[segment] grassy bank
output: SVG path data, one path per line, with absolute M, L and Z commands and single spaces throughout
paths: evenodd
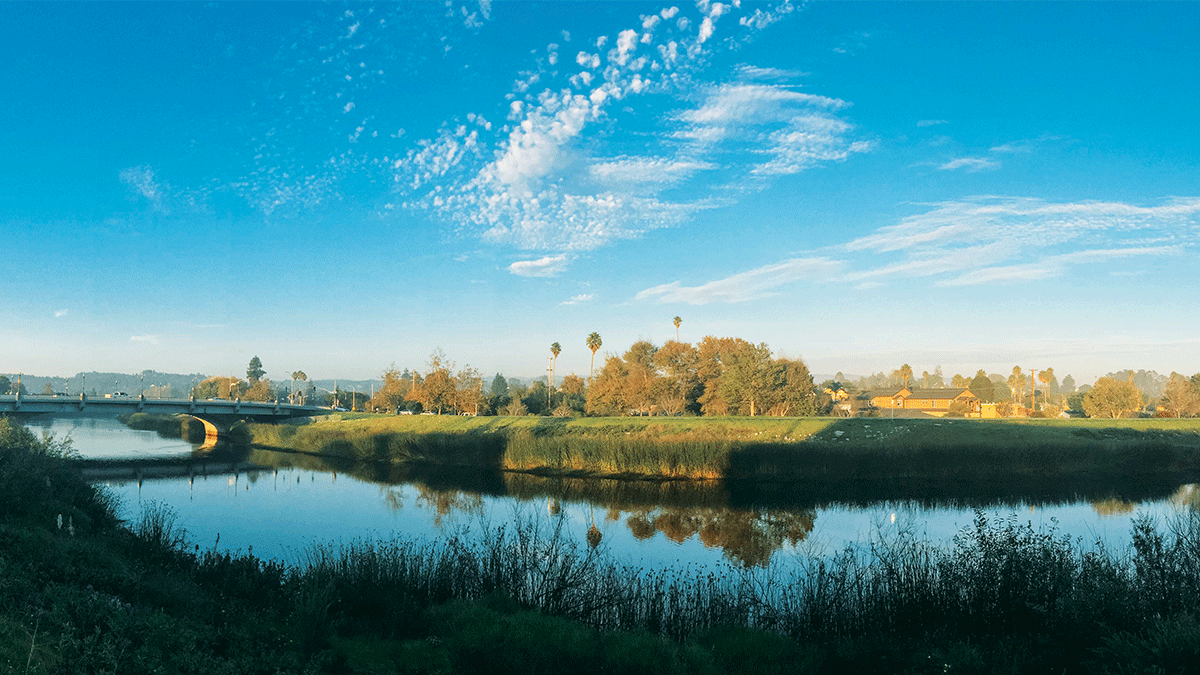
M 736 418 L 545 418 L 402 416 L 389 417 L 364 415 L 337 416 L 302 425 L 251 425 L 252 442 L 368 461 L 419 462 L 449 466 L 485 466 L 544 475 L 679 479 L 773 480 L 777 481 L 990 480 L 999 476 L 1038 478 L 1191 475 L 1200 469 L 1200 420 L 975 420 Z
M 1130 551 L 1095 550 L 1013 520 L 991 523 L 980 517 L 953 542 L 942 546 L 905 536 L 823 559 L 798 559 L 768 568 L 698 576 L 691 569 L 651 573 L 614 564 L 601 550 L 575 543 L 555 528 L 561 521 L 513 523 L 477 534 L 426 542 L 386 541 L 313 548 L 306 563 L 292 567 L 192 547 L 167 510 L 151 509 L 130 529 L 120 527 L 104 494 L 81 481 L 63 455 L 70 450 L 0 420 L 0 673 L 164 672 L 177 673 L 757 673 L 1044 673 L 1194 672 L 1200 665 L 1200 517 L 1193 511 L 1166 525 L 1138 520 Z

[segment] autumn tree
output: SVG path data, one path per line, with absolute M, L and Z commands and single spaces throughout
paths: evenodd
M 1169 414 L 1174 417 L 1195 417 L 1200 416 L 1200 373 L 1189 378 L 1173 371 L 1169 377 L 1162 400 L 1162 404 Z
M 1091 390 L 1084 395 L 1082 405 L 1084 412 L 1090 417 L 1118 418 L 1127 413 L 1137 410 L 1142 404 L 1142 393 L 1130 382 L 1107 377 L 1101 377 L 1095 384 Z
M 447 408 L 453 406 L 456 394 L 456 389 L 452 374 L 453 363 L 449 361 L 441 349 L 436 349 L 430 355 L 428 364 L 429 368 L 422 381 L 408 391 L 407 398 L 419 402 L 425 411 L 435 411 L 440 414 Z
M 614 356 L 608 356 L 600 372 L 593 377 L 592 382 L 587 391 L 587 413 L 596 415 L 609 416 L 623 414 L 625 410 L 624 382 L 628 374 L 625 363 L 621 358 Z
M 556 412 L 560 408 L 565 407 L 575 414 L 582 414 L 586 412 L 586 382 L 583 378 L 575 374 L 571 374 L 564 377 L 560 383 L 558 404 L 555 408 Z
M 653 361 L 662 379 L 656 403 L 668 414 L 678 414 L 688 409 L 699 410 L 696 401 L 701 393 L 697 371 L 699 364 L 699 353 L 692 345 L 675 341 L 668 341 L 654 354 Z
M 680 341 L 679 334 L 679 330 L 682 319 L 678 316 L 673 317 L 673 324 L 676 329 L 677 333 L 676 341 Z
M 397 411 L 405 408 L 407 395 L 412 386 L 411 380 L 398 370 L 394 363 L 382 373 L 383 386 L 375 392 L 368 404 L 371 409 L 377 408 L 392 411 Z
M 486 411 L 486 400 L 483 389 L 483 377 L 479 370 L 466 365 L 454 378 L 454 385 L 453 406 L 457 411 L 474 415 L 479 415 L 481 411 Z

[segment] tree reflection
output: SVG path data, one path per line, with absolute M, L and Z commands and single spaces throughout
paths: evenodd
M 1132 513 L 1137 507 L 1137 503 L 1114 497 L 1101 500 L 1095 500 L 1091 502 L 1092 508 L 1099 516 L 1108 517 Z
M 786 543 L 794 546 L 804 540 L 813 529 L 816 515 L 812 510 L 797 511 L 713 509 L 705 509 L 644 511 L 636 512 L 627 519 L 626 523 L 634 537 L 640 540 L 647 540 L 660 533 L 673 542 L 682 543 L 696 536 L 707 548 L 721 548 L 724 558 L 748 567 L 764 567 L 768 565 L 772 555 Z
M 483 500 L 480 495 L 454 490 L 440 490 L 418 484 L 414 484 L 418 491 L 418 495 L 415 501 L 416 505 L 433 510 L 435 514 L 434 525 L 440 529 L 443 517 L 458 512 L 480 516 L 483 512 Z

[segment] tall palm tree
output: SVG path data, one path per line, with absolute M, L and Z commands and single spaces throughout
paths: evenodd
M 558 356 L 561 352 L 561 345 L 557 342 L 553 342 L 550 348 L 552 358 L 550 376 L 550 389 L 553 390 L 554 370 L 554 365 Z
M 1045 405 L 1049 400 L 1049 385 L 1054 378 L 1054 372 L 1052 367 L 1045 368 L 1038 375 L 1038 380 L 1044 384 L 1043 409 Z
M 679 340 L 679 328 L 682 322 L 681 317 L 675 316 L 673 319 L 673 323 L 676 329 L 677 333 L 677 343 Z
M 594 376 L 594 360 L 595 354 L 602 345 L 601 336 L 596 332 L 592 332 L 586 339 L 586 346 L 591 350 L 592 354 L 591 365 L 589 373 L 589 380 Z

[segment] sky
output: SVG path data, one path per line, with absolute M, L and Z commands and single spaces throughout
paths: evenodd
M 740 337 L 806 361 L 815 374 L 892 372 L 902 364 L 947 375 L 1050 367 L 1083 383 L 1124 368 L 1200 372 L 1200 132 L 1200 3 L 846 2 L 451 2 L 399 3 L 5 3 L 0 28 L 0 239 L 7 263 L 0 295 L 0 372 L 67 376 L 81 371 L 241 373 L 255 354 L 276 380 L 299 368 L 313 377 L 369 378 L 392 366 L 423 369 L 435 348 L 459 365 L 526 378 L 544 374 L 551 342 L 562 343 L 555 375 L 589 372 L 588 333 L 601 334 L 604 353 L 621 354 L 636 340 L 670 340 L 697 341 L 707 335 Z

